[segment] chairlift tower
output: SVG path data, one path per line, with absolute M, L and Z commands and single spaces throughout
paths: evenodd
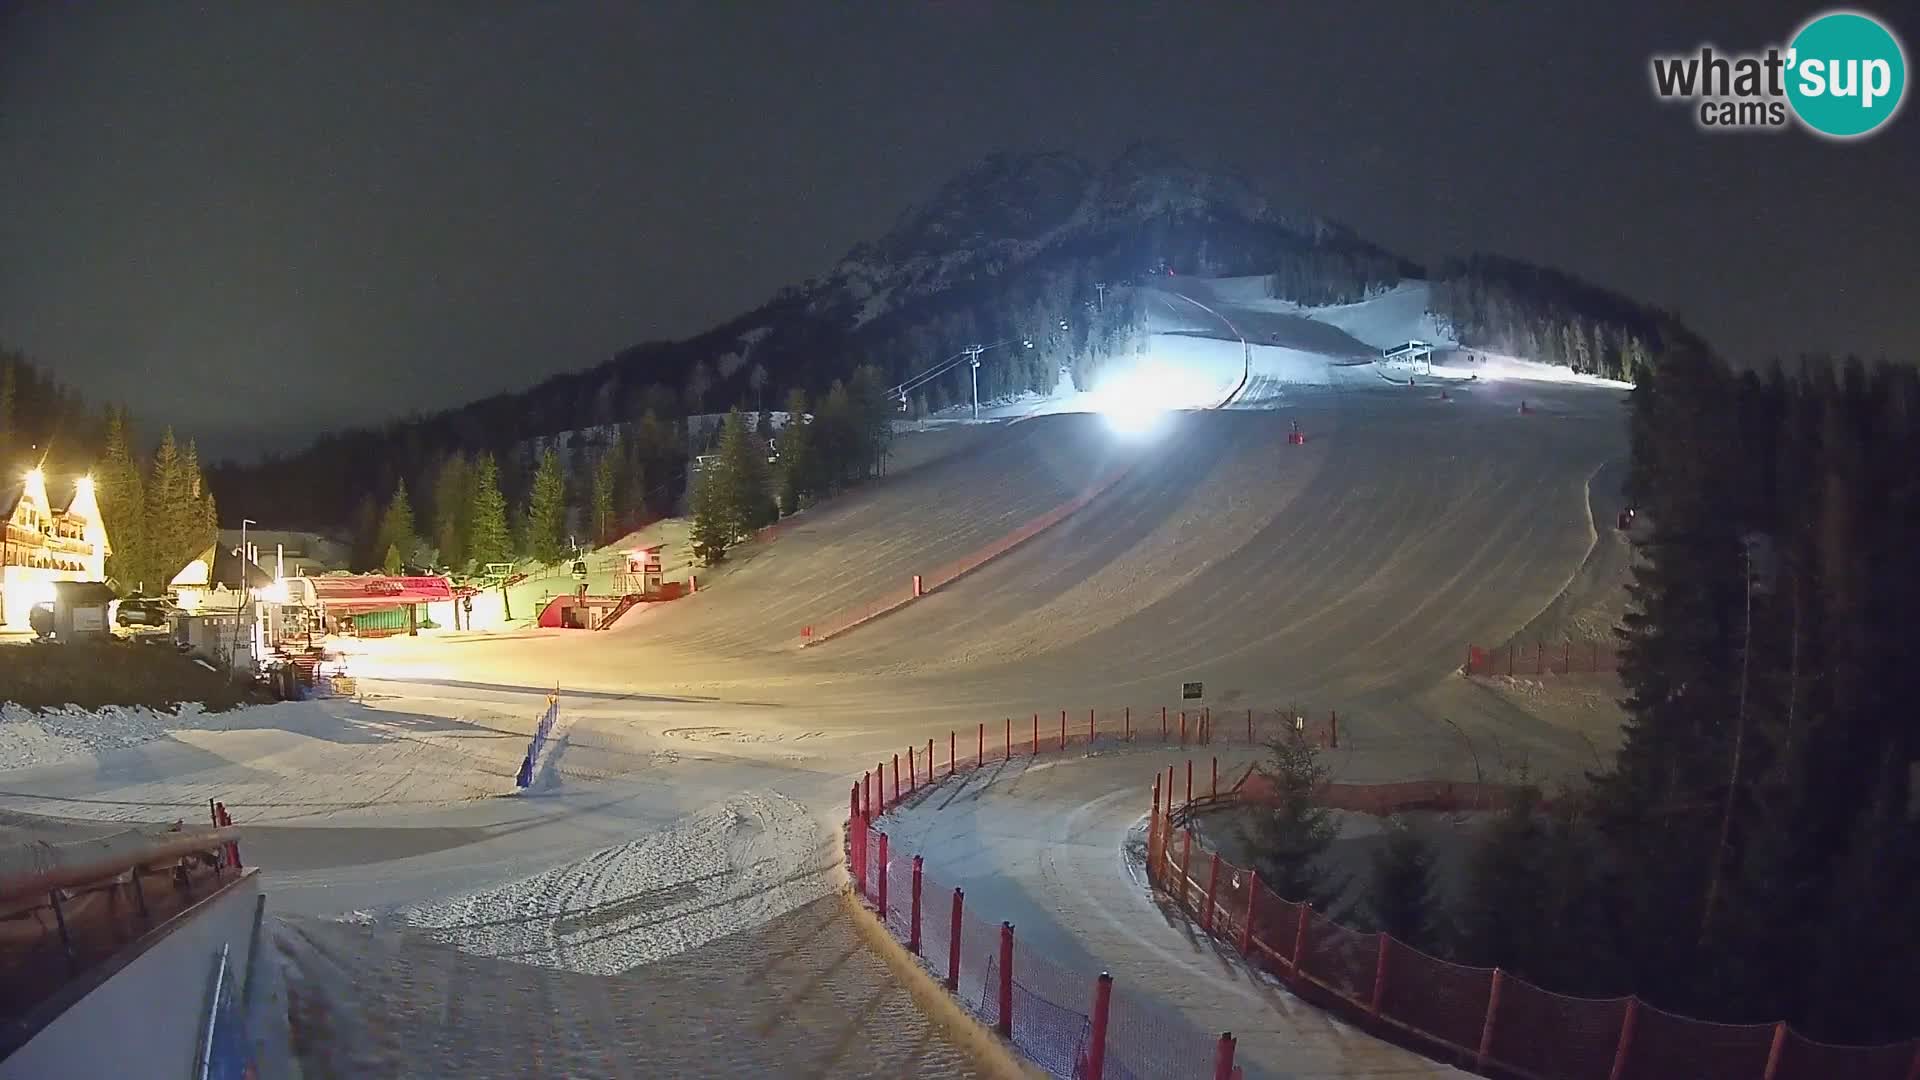
M 980 355 L 985 351 L 982 346 L 975 344 L 966 350 L 969 356 L 972 391 L 972 417 L 976 422 L 979 418 L 978 381 L 978 372 L 980 365 Z

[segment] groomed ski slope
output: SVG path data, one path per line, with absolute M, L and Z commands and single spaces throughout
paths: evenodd
M 358 911 L 369 957 L 380 934 L 435 934 L 486 956 L 488 977 L 513 982 L 517 951 L 595 978 L 673 959 L 657 948 L 610 959 L 572 945 L 587 921 L 686 947 L 687 973 L 719 954 L 707 946 L 761 924 L 765 952 L 807 948 L 808 930 L 793 918 L 833 887 L 827 847 L 854 773 L 916 741 L 1035 710 L 1167 703 L 1184 680 L 1203 679 L 1215 705 L 1340 707 L 1344 747 L 1333 765 L 1345 780 L 1474 775 L 1470 738 L 1547 776 L 1591 767 L 1591 747 L 1453 676 L 1466 642 L 1503 639 L 1547 607 L 1581 565 L 1594 539 L 1586 487 L 1601 465 L 1625 452 L 1619 392 L 1531 382 L 1391 378 L 1356 353 L 1377 330 L 1234 303 L 1230 283 L 1180 282 L 1254 344 L 1177 295 L 1165 298 L 1148 357 L 1223 393 L 1248 377 L 1230 409 L 1176 415 L 1153 437 L 1114 433 L 1095 415 L 1041 415 L 986 430 L 877 485 L 794 518 L 776 542 L 746 547 L 693 598 L 634 612 L 611 632 L 532 630 L 367 642 L 354 661 L 364 700 L 290 705 L 193 720 L 192 729 L 136 745 L 0 773 L 0 808 L 65 817 L 162 821 L 204 815 L 206 798 L 221 798 L 248 829 L 250 861 L 266 867 L 276 911 L 323 916 Z M 1074 789 L 1130 793 L 1093 812 L 1054 802 L 1006 810 L 1085 821 L 1057 851 L 1038 835 L 982 848 L 968 871 L 1006 878 L 1008 905 L 1052 903 L 1033 866 L 1084 866 L 1047 887 L 1122 888 L 1095 879 L 1152 765 L 1086 763 Z M 797 648 L 802 625 L 904 588 L 910 576 L 975 550 L 1123 465 L 1127 475 L 1079 515 L 934 595 L 821 648 Z M 534 793 L 505 798 L 534 718 L 555 685 L 562 687 L 562 724 Z M 1145 976 L 1181 959 L 1111 932 L 1063 926 L 1058 941 Z M 763 1012 L 720 998 L 702 1021 L 777 1049 L 783 1037 Z M 518 905 L 533 937 L 509 947 L 458 934 Z M 646 840 L 713 829 L 728 821 L 710 859 Z M 413 967 L 418 994 L 457 972 L 448 956 Z M 372 1017 L 395 1002 L 343 992 L 335 1006 Z M 1265 317 L 1300 338 L 1261 344 Z M 1339 1061 L 1341 1040 L 1323 1030 L 1315 1053 Z M 572 982 L 527 972 L 528 994 Z M 416 926 L 421 911 L 467 913 Z M 1308 443 L 1286 443 L 1296 419 Z

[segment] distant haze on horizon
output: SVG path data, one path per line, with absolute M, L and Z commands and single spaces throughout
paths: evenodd
M 627 345 L 694 334 L 830 267 L 987 152 L 1056 148 L 1101 161 L 1141 138 L 1244 172 L 1284 205 L 1336 219 L 1417 262 L 1485 250 L 1550 265 L 1679 314 L 1734 360 L 1841 351 L 1908 361 L 1920 324 L 1911 295 L 1920 240 L 1920 121 L 1910 105 L 1877 137 L 1843 145 L 1798 132 L 1711 136 L 1650 93 L 1648 56 L 1710 43 L 1740 51 L 1780 42 L 1817 7 L 1760 1 L 1729 10 L 1652 3 L 1519 7 L 1469 15 L 1410 1 L 1352 12 L 1076 4 L 840 5 L 772 10 L 679 3 L 600 11 L 484 3 L 331 9 L 294 6 L 10 5 L 0 22 L 0 337 L 98 402 L 127 401 L 148 432 L 172 423 L 212 457 L 293 448 L 323 430 L 445 408 L 605 361 Z M 1920 27 L 1891 20 L 1909 43 Z

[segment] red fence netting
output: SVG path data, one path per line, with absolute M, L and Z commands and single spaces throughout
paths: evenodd
M 1213 760 L 1194 761 L 1192 802 L 1186 799 L 1186 770 L 1157 774 L 1157 788 L 1171 775 L 1179 795 L 1164 790 L 1145 836 L 1149 882 L 1207 933 L 1240 952 L 1251 966 L 1281 978 L 1304 998 L 1385 1037 L 1498 1075 L 1573 1080 L 1649 1080 L 1656 1077 L 1763 1077 L 1769 1080 L 1915 1080 L 1920 1074 L 1920 1040 L 1872 1047 L 1816 1043 L 1778 1024 L 1727 1025 L 1675 1016 L 1632 998 L 1590 999 L 1555 994 L 1504 971 L 1451 964 L 1379 934 L 1359 932 L 1275 894 L 1253 872 L 1223 859 L 1186 826 L 1195 810 L 1264 796 L 1264 777 L 1244 769 L 1215 772 Z M 1094 1032 L 1095 971 L 1078 970 L 1016 941 L 1011 984 L 1013 1046 L 1054 1076 L 1081 1076 Z M 1126 743 L 1179 745 L 1180 712 L 1130 709 L 1048 712 L 995 726 L 991 744 L 976 730 L 974 749 L 963 755 L 958 732 L 947 741 L 945 760 L 916 769 L 922 786 L 981 765 L 997 766 L 1006 758 L 1079 747 L 1090 754 Z M 1106 1033 L 1105 1075 L 1113 1077 L 1211 1077 L 1223 1040 L 1129 987 L 1113 987 Z M 920 961 L 975 1016 L 988 1026 L 1000 1022 L 1000 926 L 962 902 L 957 972 L 952 959 L 954 889 L 923 873 L 919 925 Z M 905 945 L 914 941 L 912 852 L 890 850 L 884 868 L 879 857 L 882 833 L 856 816 L 849 821 L 848 865 L 869 905 L 877 905 L 880 881 L 887 883 L 885 925 Z M 1497 809 L 1506 793 L 1497 785 L 1417 781 L 1382 785 L 1327 785 L 1318 796 L 1327 805 L 1383 814 L 1408 809 Z M 1220 711 L 1201 708 L 1185 716 L 1187 745 L 1253 744 L 1303 726 L 1298 709 Z M 1337 720 L 1331 712 L 1320 732 L 1329 743 L 1337 738 Z
M 1470 675 L 1511 676 L 1537 676 L 1609 672 L 1618 671 L 1618 651 L 1595 643 L 1577 643 L 1568 641 L 1560 643 L 1536 642 L 1531 644 L 1511 643 L 1504 647 L 1486 648 L 1470 644 L 1464 671 Z
M 1638 1004 L 1622 1080 L 1652 1080 L 1663 1077 L 1683 1076 L 1705 1080 L 1747 1080 L 1764 1075 L 1776 1024 L 1731 1025 L 1701 1021 L 1669 1013 L 1644 1003 Z

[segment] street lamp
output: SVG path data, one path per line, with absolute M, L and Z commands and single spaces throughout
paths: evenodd
M 247 533 L 248 526 L 258 523 L 252 519 L 243 518 L 241 525 L 241 543 L 239 553 L 240 560 L 239 573 L 240 582 L 239 587 L 245 603 L 247 615 L 247 640 L 250 665 L 250 671 L 257 667 L 257 655 L 255 647 L 255 622 L 257 614 L 256 606 L 251 590 L 249 568 L 251 564 L 248 554 Z

